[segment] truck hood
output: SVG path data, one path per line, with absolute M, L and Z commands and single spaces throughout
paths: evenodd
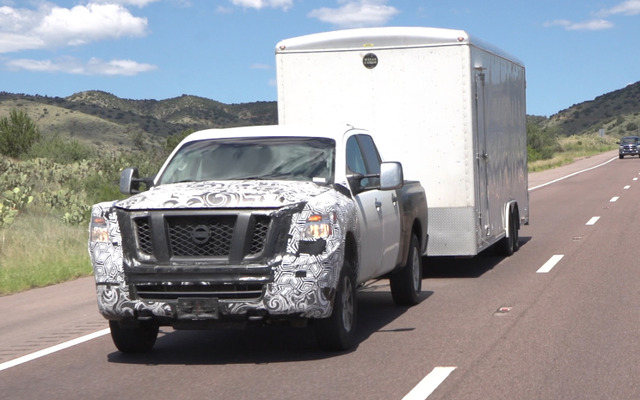
M 253 180 L 249 181 L 222 181 L 192 182 L 161 185 L 116 203 L 116 207 L 129 210 L 136 210 L 190 208 L 277 208 L 305 201 L 329 190 L 330 188 L 310 182 L 276 181 L 272 180 Z

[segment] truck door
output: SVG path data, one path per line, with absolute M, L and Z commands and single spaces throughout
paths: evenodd
M 475 86 L 476 90 L 475 97 L 476 119 L 476 150 L 477 178 L 476 203 L 477 207 L 479 232 L 478 240 L 480 245 L 485 236 L 490 235 L 489 195 L 488 190 L 488 164 L 489 160 L 488 156 L 486 134 L 485 107 L 485 77 L 484 68 L 477 67 L 475 77 Z
M 401 219 L 399 213 L 398 199 L 394 190 L 386 191 L 379 190 L 379 177 L 368 177 L 360 180 L 358 188 L 354 188 L 355 198 L 360 226 L 360 269 L 358 281 L 363 282 L 390 270 L 395 266 L 399 251 L 400 229 Z M 347 141 L 347 174 L 375 175 L 380 173 L 380 167 L 381 159 L 371 137 L 367 135 L 353 135 Z

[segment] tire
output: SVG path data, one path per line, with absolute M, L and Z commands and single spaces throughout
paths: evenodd
M 516 209 L 516 211 L 514 211 L 512 221 L 513 219 L 513 235 L 512 250 L 513 254 L 519 250 L 519 214 Z
M 619 155 L 619 159 L 623 159 L 624 157 L 624 155 Z
M 412 306 L 420 303 L 420 298 L 422 279 L 422 260 L 419 241 L 416 235 L 412 235 L 406 265 L 399 270 L 393 273 L 390 277 L 390 283 L 392 298 L 397 305 L 406 306 Z
M 350 349 L 354 345 L 357 316 L 356 281 L 356 274 L 352 265 L 346 259 L 341 270 L 334 301 L 331 317 L 315 320 L 313 325 L 316 335 L 319 347 L 324 350 L 335 351 L 341 351 Z
M 519 215 L 515 210 L 510 211 L 508 230 L 508 237 L 506 236 L 499 241 L 498 245 L 498 249 L 500 254 L 506 256 L 510 256 L 519 249 L 518 225 L 518 221 Z
M 131 325 L 116 321 L 109 321 L 112 340 L 119 351 L 125 353 L 145 353 L 151 351 L 156 341 L 159 330 L 159 324 L 155 321 L 142 321 Z

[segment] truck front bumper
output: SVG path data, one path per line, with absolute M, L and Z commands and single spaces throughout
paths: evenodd
M 341 252 L 332 252 L 314 256 L 305 254 L 280 256 L 266 266 L 246 266 L 225 267 L 223 273 L 212 274 L 208 279 L 201 266 L 199 273 L 191 273 L 180 267 L 157 268 L 157 272 L 148 274 L 119 274 L 123 279 L 119 282 L 96 279 L 98 305 L 101 315 L 110 320 L 144 319 L 155 318 L 162 324 L 178 327 L 189 322 L 203 322 L 248 321 L 268 319 L 324 318 L 331 315 L 339 267 L 342 263 Z M 93 257 L 117 261 L 118 257 L 103 257 L 96 253 Z M 262 273 L 248 275 L 247 271 L 261 271 Z M 114 264 L 110 269 L 123 269 Z M 228 272 L 237 269 L 235 274 Z

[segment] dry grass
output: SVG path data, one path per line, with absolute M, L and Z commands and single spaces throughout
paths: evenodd
M 67 225 L 61 221 L 49 215 L 38 215 L 38 213 L 24 213 L 6 229 L 0 230 L 0 295 L 5 295 L 37 287 L 41 287 L 62 282 L 79 277 L 91 275 L 92 271 L 87 249 L 87 228 Z
M 619 139 L 617 137 L 609 136 L 600 137 L 597 133 L 592 135 L 584 135 L 564 137 L 559 139 L 562 151 L 555 154 L 553 158 L 545 160 L 540 160 L 528 163 L 528 168 L 529 172 L 537 172 L 554 168 L 571 163 L 578 159 L 591 156 L 615 149 L 618 147 L 616 143 Z

